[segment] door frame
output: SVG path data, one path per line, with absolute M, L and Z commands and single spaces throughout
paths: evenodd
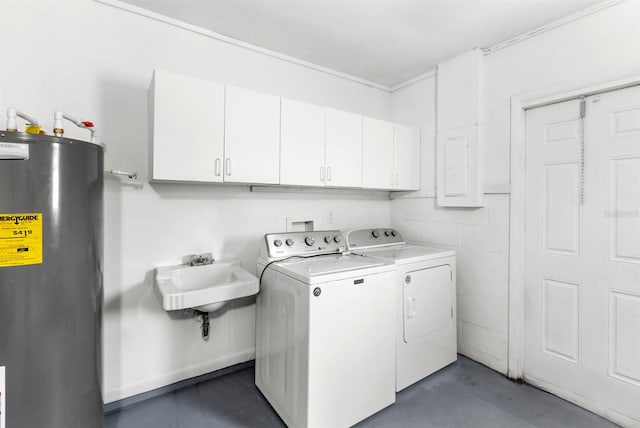
M 633 86 L 640 85 L 640 74 L 622 79 L 583 87 L 569 86 L 538 90 L 511 96 L 510 109 L 510 179 L 509 252 L 508 319 L 508 377 L 515 379 L 522 379 L 524 375 L 525 323 L 525 204 L 526 197 L 525 180 L 526 169 L 525 149 L 525 116 L 526 110 L 547 105 Z M 579 397 L 565 397 L 575 402 L 580 402 Z

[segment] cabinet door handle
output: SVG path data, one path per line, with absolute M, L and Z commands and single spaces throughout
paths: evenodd
M 225 174 L 230 176 L 231 174 L 231 160 L 230 158 L 226 158 L 225 173 Z
M 320 181 L 325 181 L 325 178 L 324 167 L 320 167 Z
M 216 176 L 220 176 L 221 174 L 221 169 L 220 171 L 221 164 L 221 160 L 220 158 L 216 158 L 215 161 L 215 174 Z
M 397 171 L 395 174 L 395 184 L 398 185 L 399 183 L 399 174 Z
M 327 181 L 331 181 L 331 167 L 327 167 Z

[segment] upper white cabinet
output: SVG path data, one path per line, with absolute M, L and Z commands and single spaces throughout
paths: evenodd
M 363 118 L 359 115 L 333 109 L 326 108 L 326 143 L 325 147 L 326 181 L 326 186 L 351 187 L 362 187 L 363 141 Z
M 150 93 L 150 101 L 152 109 L 152 130 L 153 142 L 151 156 L 151 168 L 150 175 L 153 180 L 212 182 L 223 182 L 222 166 L 224 139 L 224 100 L 225 90 L 223 85 L 194 78 L 156 70 L 153 77 Z
M 438 65 L 437 94 L 437 151 L 436 155 L 437 175 L 437 202 L 440 206 L 463 207 L 482 207 L 483 192 L 482 185 L 481 145 L 482 103 L 481 92 L 483 55 L 481 50 L 477 49 Z
M 365 117 L 363 117 L 363 175 L 362 177 L 363 187 L 367 188 L 393 190 L 395 181 L 394 168 L 394 152 L 393 129 L 393 123 L 381 120 Z
M 231 86 L 226 86 L 225 131 L 224 181 L 239 183 L 279 184 L 280 116 L 280 97 L 256 92 Z
M 323 186 L 326 180 L 325 161 L 325 108 L 314 105 L 282 98 L 281 121 L 280 178 L 280 184 L 289 185 Z
M 420 129 L 370 118 L 363 118 L 363 187 L 390 190 L 420 190 Z
M 420 130 L 409 127 L 342 111 L 194 78 L 156 70 L 151 84 L 150 99 L 152 115 L 151 180 L 234 183 L 349 188 L 366 188 L 386 190 L 418 190 L 420 185 Z
M 153 138 L 151 162 L 151 179 L 173 181 L 257 183 L 277 184 L 279 180 L 280 108 L 280 98 L 238 88 L 227 87 L 223 85 L 199 79 L 156 70 L 151 84 L 150 99 L 152 106 L 152 128 Z
M 395 190 L 420 190 L 420 158 L 421 160 L 420 145 L 421 139 L 420 129 L 398 124 L 394 124 L 394 186 Z
M 282 98 L 281 124 L 280 175 L 280 184 L 287 185 L 344 187 L 362 187 L 362 117 L 358 115 Z

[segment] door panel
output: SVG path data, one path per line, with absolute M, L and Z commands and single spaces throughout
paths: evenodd
M 625 425 L 640 424 L 640 284 L 640 86 L 585 98 L 585 119 L 580 119 L 580 100 L 574 100 L 530 110 L 526 112 L 525 354 L 524 377 L 565 397 L 579 397 L 579 404 Z
M 611 233 L 610 246 L 610 255 L 612 260 L 640 264 L 640 190 L 640 157 L 630 157 L 626 158 L 615 158 L 611 160 L 610 168 L 611 172 L 611 204 L 609 212 Z
M 280 185 L 297 185 L 324 186 L 325 182 L 325 109 L 314 105 L 286 99 L 282 99 L 281 112 L 280 178 Z
M 362 186 L 366 188 L 387 189 L 392 190 L 394 186 L 393 165 L 394 148 L 393 145 L 393 123 L 366 117 L 363 117 L 363 173 Z
M 579 360 L 580 330 L 580 284 L 546 278 L 543 280 L 542 317 L 542 351 L 577 364 Z
M 223 85 L 177 74 L 156 70 L 154 73 L 152 97 L 153 114 L 152 179 L 158 180 L 209 182 L 223 182 L 221 163 L 223 156 L 224 134 L 224 116 L 225 90 Z
M 362 116 L 355 114 L 327 108 L 326 113 L 326 148 L 327 186 L 362 187 L 363 136 L 362 131 Z
M 546 251 L 569 255 L 579 255 L 580 251 L 581 217 L 580 205 L 578 204 L 580 175 L 580 164 L 576 162 L 567 162 L 563 163 L 547 163 L 543 165 L 542 195 L 543 211 L 543 246 Z
M 420 190 L 420 129 L 394 123 L 394 185 L 397 190 Z
M 279 184 L 280 116 L 280 98 L 275 96 L 252 91 L 235 87 L 226 86 L 225 131 L 225 144 L 224 181 L 228 182 L 270 184 Z
M 452 321 L 452 295 L 451 291 L 452 281 L 452 272 L 449 264 L 436 267 L 409 272 L 403 277 L 404 301 L 404 315 L 403 319 L 404 325 L 404 341 L 408 343 L 421 338 L 450 325 Z
M 636 135 L 640 134 L 640 108 L 636 107 L 629 108 L 611 112 L 611 126 L 612 134 L 616 136 L 631 135 Z
M 609 322 L 610 328 L 610 360 L 609 367 L 611 376 L 640 387 L 640 336 L 637 330 L 640 323 L 640 296 L 613 291 L 610 295 L 610 318 Z

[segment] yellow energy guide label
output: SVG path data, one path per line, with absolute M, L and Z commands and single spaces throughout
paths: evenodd
M 42 213 L 12 213 L 4 214 L 0 213 L 0 268 L 5 267 L 38 264 L 42 263 Z

